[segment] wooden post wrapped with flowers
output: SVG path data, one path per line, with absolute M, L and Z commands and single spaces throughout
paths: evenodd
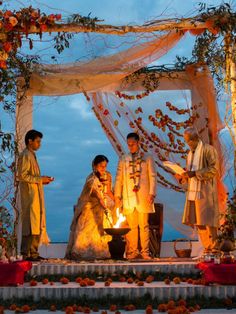
M 12 249 L 13 251 L 15 247 L 15 240 L 14 236 L 12 232 L 13 223 L 12 222 L 12 218 L 9 212 L 5 207 L 1 206 L 0 209 L 0 260 L 2 261 L 6 261 L 9 257 L 13 255 Z
M 30 50 L 33 46 L 33 40 L 27 37 L 30 32 L 38 33 L 41 38 L 42 32 L 46 31 L 48 27 L 54 25 L 56 20 L 57 21 L 61 19 L 61 14 L 52 14 L 48 15 L 41 13 L 39 9 L 35 9 L 31 7 L 25 8 L 18 11 L 12 11 L 8 10 L 4 12 L 0 10 L 0 68 L 5 69 L 7 68 L 7 62 L 8 58 L 14 56 L 16 53 L 18 48 L 20 48 L 22 44 L 22 37 L 26 37 L 29 41 Z
M 235 250 L 235 231 L 234 233 L 236 226 L 236 188 L 233 193 L 232 197 L 228 197 L 226 213 L 224 215 L 224 220 L 223 224 L 219 227 L 219 232 L 218 237 L 219 247 L 222 252 L 222 262 L 231 262 L 233 258 L 233 257 L 230 256 L 229 252 Z

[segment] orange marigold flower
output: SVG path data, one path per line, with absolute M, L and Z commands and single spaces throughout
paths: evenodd
M 166 312 L 167 310 L 167 304 L 166 304 L 162 303 L 164 304 L 159 304 L 158 307 L 158 312 Z
M 71 306 L 67 306 L 65 310 L 65 313 L 68 314 L 74 314 L 73 308 Z
M 187 302 L 183 299 L 181 299 L 176 303 L 180 306 L 186 306 L 187 304 Z
M 151 305 L 148 305 L 146 308 L 146 314 L 153 314 L 153 309 Z
M 30 282 L 30 286 L 37 286 L 37 284 L 38 284 L 36 280 L 31 280 Z
M 110 306 L 110 311 L 113 312 L 117 310 L 117 305 L 113 304 L 111 305 Z
M 105 281 L 104 285 L 106 286 L 110 286 L 111 282 L 109 281 Z
M 22 308 L 23 313 L 28 313 L 30 310 L 31 309 L 29 305 L 23 305 Z
M 50 307 L 50 311 L 54 311 L 53 312 L 57 311 L 57 309 L 55 305 L 51 305 Z
M 86 280 L 81 280 L 80 283 L 79 283 L 81 287 L 86 287 L 88 285 Z
M 174 309 L 176 305 L 175 302 L 176 301 L 170 300 L 167 304 L 167 309 L 169 310 L 170 309 Z
M 49 283 L 49 280 L 46 278 L 45 277 L 42 281 L 42 285 L 43 283 L 44 285 Z
M 90 286 L 94 286 L 95 284 L 95 280 L 90 280 L 92 279 L 88 280 L 87 284 Z
M 17 307 L 16 304 L 12 304 L 11 306 L 10 304 L 9 310 L 11 311 L 15 311 Z
M 175 277 L 173 280 L 174 283 L 176 284 L 180 284 L 181 282 L 180 278 L 179 277 Z
M 60 280 L 61 283 L 64 284 L 68 284 L 69 283 L 69 279 L 65 277 L 62 277 Z
M 81 277 L 77 277 L 75 281 L 76 283 L 80 283 L 82 280 L 82 278 Z
M 151 275 L 150 275 L 146 278 L 146 282 L 149 283 L 153 282 L 154 281 L 154 277 Z

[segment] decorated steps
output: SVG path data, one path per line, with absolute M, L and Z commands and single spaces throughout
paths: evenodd
M 56 304 L 58 309 L 61 309 L 68 305 L 78 304 L 83 305 L 96 306 L 107 309 L 112 304 L 117 304 L 121 310 L 128 304 L 135 304 L 137 309 L 143 309 L 140 313 L 145 313 L 145 309 L 148 304 L 152 304 L 156 309 L 158 305 L 171 300 L 187 299 L 196 304 L 199 302 L 200 306 L 207 304 L 211 306 L 212 300 L 215 300 L 214 306 L 223 304 L 224 300 L 230 298 L 235 299 L 236 293 L 236 286 L 224 286 L 216 285 L 208 286 L 204 285 L 199 272 L 195 267 L 196 262 L 189 260 L 183 260 L 170 258 L 150 262 L 138 261 L 131 262 L 123 261 L 99 261 L 88 263 L 83 262 L 79 263 L 63 260 L 50 260 L 39 263 L 34 263 L 30 272 L 27 276 L 27 280 L 24 285 L 16 287 L 0 287 L 0 301 L 7 306 L 14 303 L 23 305 L 24 304 L 36 305 L 36 308 L 49 309 L 51 305 Z M 81 283 L 86 281 L 86 285 Z M 139 313 L 136 309 L 134 313 Z
M 211 286 L 196 285 L 185 283 L 181 283 L 177 285 L 173 283 L 167 285 L 163 282 L 144 283 L 144 286 L 138 286 L 135 284 L 130 284 L 118 282 L 112 282 L 110 286 L 105 286 L 103 282 L 98 282 L 93 286 L 81 287 L 75 282 L 71 282 L 66 285 L 57 282 L 52 285 L 44 285 L 40 283 L 33 287 L 29 283 L 25 283 L 23 286 L 15 287 L 0 287 L 0 299 L 4 300 L 21 299 L 32 299 L 36 302 L 43 298 L 47 300 L 73 300 L 78 302 L 80 300 L 100 300 L 108 297 L 115 300 L 124 298 L 128 301 L 133 301 L 139 298 L 144 298 L 148 297 L 152 300 L 157 300 L 161 301 L 170 299 L 189 298 L 195 298 L 202 297 L 209 298 L 213 297 L 223 299 L 230 297 L 235 297 L 236 293 L 236 286 L 221 286 L 217 285 Z
M 75 275 L 79 273 L 89 273 L 106 274 L 136 272 L 141 272 L 152 273 L 156 272 L 165 273 L 177 273 L 181 275 L 185 275 L 200 272 L 195 267 L 196 263 L 189 259 L 181 259 L 169 258 L 165 259 L 156 260 L 153 262 L 144 262 L 142 259 L 140 262 L 136 261 L 131 262 L 123 261 L 114 261 L 110 260 L 106 261 L 99 261 L 91 263 L 85 262 L 77 263 L 64 260 L 54 260 L 54 261 L 38 263 L 34 264 L 29 274 L 33 276 L 54 275 Z

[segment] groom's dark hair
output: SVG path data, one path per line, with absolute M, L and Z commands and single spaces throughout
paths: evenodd
M 25 141 L 26 147 L 29 143 L 29 139 L 30 140 L 34 141 L 37 137 L 42 138 L 43 138 L 43 134 L 40 132 L 36 130 L 32 130 L 34 129 L 30 130 L 26 133 L 25 137 Z
M 127 140 L 131 138 L 135 139 L 137 141 L 141 140 L 140 139 L 139 135 L 136 133 L 129 133 L 127 136 Z

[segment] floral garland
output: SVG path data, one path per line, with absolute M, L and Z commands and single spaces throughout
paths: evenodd
M 141 168 L 141 164 L 144 160 L 143 159 L 143 155 L 145 155 L 141 152 L 137 152 L 137 155 L 132 155 L 132 159 L 133 160 L 129 161 L 129 167 L 131 168 L 131 172 L 129 172 L 129 178 L 133 180 L 134 181 L 133 192 L 136 193 L 140 190 L 140 186 Z
M 11 54 L 15 54 L 18 48 L 22 46 L 22 37 L 25 35 L 28 39 L 28 33 L 33 31 L 38 33 L 41 37 L 43 31 L 47 30 L 48 27 L 54 25 L 57 20 L 58 22 L 61 18 L 61 14 L 55 14 L 46 15 L 45 13 L 41 13 L 39 9 L 35 9 L 30 6 L 29 8 L 24 8 L 19 11 L 12 11 L 8 10 L 4 12 L 0 10 L 0 68 L 5 69 L 7 68 L 7 60 Z M 29 37 L 29 46 L 31 50 L 33 47 L 33 41 Z

